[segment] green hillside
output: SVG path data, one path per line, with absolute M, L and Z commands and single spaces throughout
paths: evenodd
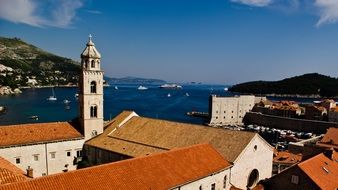
M 0 70 L 2 74 L 0 77 L 0 86 L 27 86 L 28 79 L 33 79 L 37 81 L 37 85 L 57 85 L 76 84 L 78 79 L 77 76 L 80 70 L 80 66 L 79 63 L 67 58 L 62 57 L 49 53 L 29 44 L 18 38 L 6 38 L 0 37 L 0 64 L 14 70 Z
M 338 79 L 328 76 L 323 75 L 316 73 L 309 73 L 311 74 L 306 74 L 299 76 L 288 78 L 278 81 L 256 81 L 243 83 L 232 86 L 228 91 L 234 92 L 245 93 L 260 94 L 264 95 L 267 94 L 290 95 L 319 95 L 323 97 L 338 97 Z

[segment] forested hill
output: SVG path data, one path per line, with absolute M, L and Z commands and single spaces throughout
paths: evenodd
M 232 86 L 228 91 L 242 93 L 258 94 L 265 95 L 269 94 L 282 95 L 305 95 L 303 96 L 310 95 L 319 95 L 322 97 L 338 97 L 338 78 L 323 75 L 316 73 L 309 73 L 311 74 L 306 74 L 299 76 L 288 78 L 278 81 L 256 81 L 243 83 Z
M 77 81 L 77 76 L 80 70 L 80 66 L 77 62 L 67 58 L 62 57 L 52 54 L 25 42 L 18 38 L 8 38 L 0 37 L 0 71 L 2 74 L 0 78 L 0 86 L 27 86 L 29 82 L 34 83 L 37 85 L 63 85 L 71 83 L 76 85 Z

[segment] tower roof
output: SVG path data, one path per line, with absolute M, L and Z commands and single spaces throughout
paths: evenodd
M 99 53 L 95 47 L 95 45 L 92 41 L 92 37 L 93 36 L 89 35 L 89 40 L 87 44 L 86 43 L 86 47 L 83 51 L 81 55 L 81 58 L 101 58 L 101 54 Z

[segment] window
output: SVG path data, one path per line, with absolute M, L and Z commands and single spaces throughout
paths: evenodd
M 21 163 L 21 159 L 20 158 L 16 158 L 16 164 L 20 164 Z
M 55 152 L 51 152 L 50 155 L 51 155 L 51 159 L 55 159 L 56 153 Z
M 199 187 L 199 190 L 203 190 L 203 188 L 201 184 Z
M 216 186 L 214 182 L 212 185 L 211 183 L 211 190 L 215 190 L 216 188 Z
M 71 155 L 71 151 L 67 151 L 67 157 L 70 157 Z
M 291 183 L 296 184 L 300 183 L 299 182 L 299 177 L 295 175 L 292 175 L 291 179 Z
M 227 183 L 227 176 L 225 174 L 223 184 L 223 188 L 226 189 Z
M 254 151 L 258 150 L 257 149 L 257 145 L 254 146 Z
M 95 68 L 95 61 L 93 59 L 91 62 L 91 68 Z
M 92 118 L 96 118 L 97 116 L 97 106 L 91 106 L 90 109 L 90 117 Z
M 34 161 L 38 161 L 39 160 L 39 156 L 40 155 L 36 154 L 34 156 L 33 154 Z
M 82 157 L 82 151 L 81 150 L 77 150 L 76 153 L 77 158 L 78 157 Z
M 92 93 L 96 93 L 96 82 L 94 81 L 92 81 L 90 85 L 90 92 Z
M 87 70 L 88 66 L 88 60 L 86 60 L 85 63 L 85 67 Z
M 96 136 L 97 134 L 97 132 L 98 131 L 94 130 L 92 132 L 92 137 Z
M 255 186 L 259 178 L 259 173 L 257 169 L 253 169 L 255 170 L 252 170 L 248 178 L 247 187 L 251 188 Z

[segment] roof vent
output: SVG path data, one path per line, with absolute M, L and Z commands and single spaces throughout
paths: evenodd
M 323 166 L 322 167 L 322 168 L 325 172 L 329 174 L 329 170 Z

